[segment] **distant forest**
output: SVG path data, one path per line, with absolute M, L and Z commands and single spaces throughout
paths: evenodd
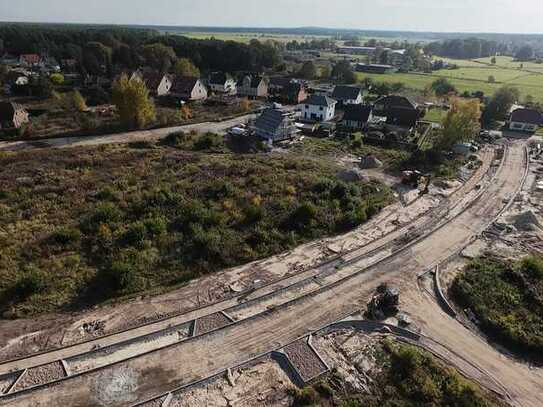
M 98 74 L 113 74 L 122 70 L 136 68 L 144 64 L 168 67 L 174 62 L 166 59 L 189 58 L 202 70 L 247 71 L 255 71 L 273 67 L 281 61 L 278 46 L 271 42 L 262 43 L 255 40 L 245 44 L 230 41 L 190 39 L 179 35 L 161 35 L 159 31 L 150 29 L 119 27 L 64 25 L 4 24 L 0 26 L 0 56 L 4 54 L 18 55 L 28 53 L 37 53 L 60 60 L 65 59 L 77 59 L 81 73 Z

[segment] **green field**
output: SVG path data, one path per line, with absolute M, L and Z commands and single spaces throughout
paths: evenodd
M 458 60 L 444 59 L 458 65 L 459 69 L 444 69 L 427 74 L 421 73 L 404 73 L 382 74 L 357 73 L 359 80 L 369 77 L 375 80 L 390 83 L 403 82 L 407 87 L 417 90 L 423 90 L 439 77 L 444 77 L 449 79 L 461 93 L 466 91 L 470 92 L 481 91 L 489 95 L 493 94 L 497 89 L 505 85 L 515 86 L 520 90 L 522 98 L 531 95 L 536 101 L 543 102 L 543 64 L 525 63 L 523 69 L 519 68 L 518 62 L 513 62 L 511 57 L 498 57 L 496 66 L 489 65 L 491 59 L 475 60 Z M 494 76 L 495 83 L 489 83 L 489 76 Z
M 230 32 L 226 33 L 218 32 L 188 32 L 180 34 L 189 38 L 198 39 L 207 39 L 214 38 L 218 40 L 239 42 L 244 43 L 249 43 L 253 38 L 263 42 L 269 40 L 285 43 L 295 40 L 299 42 L 308 41 L 315 39 L 324 39 L 329 37 L 323 36 L 301 35 L 273 34 L 257 33 L 242 33 Z

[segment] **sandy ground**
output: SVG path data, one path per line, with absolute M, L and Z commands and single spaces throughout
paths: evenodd
M 243 116 L 221 122 L 208 122 L 190 125 L 179 126 L 149 130 L 127 132 L 108 135 L 67 137 L 50 139 L 45 139 L 37 141 L 0 142 L 0 151 L 13 151 L 30 150 L 42 148 L 63 148 L 100 145 L 109 144 L 125 144 L 144 141 L 156 141 L 165 137 L 172 132 L 182 131 L 189 132 L 193 130 L 200 132 L 210 132 L 221 133 L 230 128 L 241 123 L 246 123 L 257 116 L 253 114 Z

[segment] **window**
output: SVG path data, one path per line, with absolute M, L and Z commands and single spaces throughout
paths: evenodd
M 319 108 L 320 111 L 323 111 L 323 107 L 321 105 Z
M 308 109 L 309 109 L 309 105 L 305 105 L 305 108 Z

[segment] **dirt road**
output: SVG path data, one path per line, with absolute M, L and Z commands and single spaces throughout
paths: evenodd
M 0 142 L 0 151 L 12 151 L 31 150 L 41 148 L 64 148 L 73 147 L 92 146 L 108 144 L 125 144 L 143 141 L 156 141 L 165 137 L 172 132 L 182 131 L 189 132 L 193 130 L 200 132 L 209 132 L 220 133 L 232 127 L 241 123 L 246 123 L 257 116 L 253 114 L 243 116 L 221 122 L 207 122 L 190 125 L 179 126 L 149 130 L 136 131 L 106 135 L 94 136 L 84 136 L 68 137 L 30 141 Z
M 443 261 L 466 245 L 469 240 L 486 228 L 503 206 L 503 201 L 513 195 L 522 180 L 524 172 L 524 149 L 519 143 L 512 146 L 506 157 L 504 166 L 498 172 L 495 181 L 471 207 L 416 244 L 373 267 L 316 294 L 304 297 L 200 338 L 191 339 L 91 373 L 69 378 L 50 387 L 44 387 L 4 399 L 4 405 L 62 405 L 81 406 L 104 405 L 125 405 L 170 391 L 174 388 L 205 378 L 257 356 L 279 348 L 310 332 L 363 308 L 370 295 L 380 283 L 392 281 L 406 289 L 412 285 L 418 274 Z M 457 330 L 447 344 L 457 354 L 463 356 L 482 370 L 492 372 L 495 378 L 505 386 L 516 404 L 524 406 L 540 406 L 543 402 L 543 377 L 540 370 L 533 370 L 502 357 L 476 336 L 469 337 L 455 321 L 451 320 L 426 329 L 426 334 L 447 337 L 447 331 Z M 426 303 L 413 301 L 407 305 L 414 316 L 421 312 L 420 323 L 434 324 L 432 313 L 425 316 L 420 308 L 429 307 Z M 349 266 L 356 270 L 358 266 L 355 262 Z M 120 378 L 112 384 L 111 377 Z M 120 387 L 126 391 L 117 391 Z

